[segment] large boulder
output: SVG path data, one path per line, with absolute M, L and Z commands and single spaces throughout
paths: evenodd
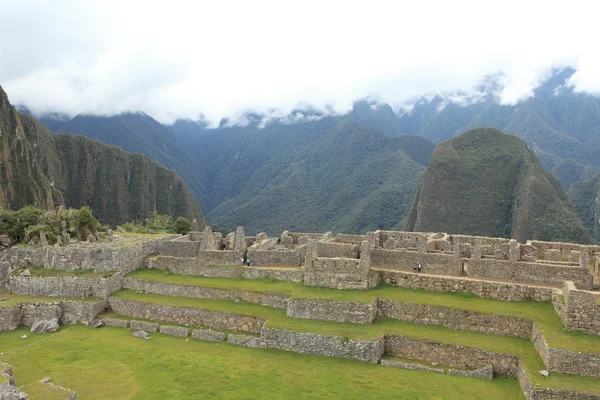
M 39 320 L 33 323 L 31 327 L 31 333 L 39 333 L 54 332 L 59 329 L 58 319 L 54 319 L 44 320 Z
M 9 247 L 12 243 L 11 239 L 6 235 L 0 235 L 0 246 L 3 247 Z

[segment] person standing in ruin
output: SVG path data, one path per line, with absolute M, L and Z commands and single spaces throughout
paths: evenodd
M 418 271 L 416 272 L 420 273 L 422 270 L 422 264 L 420 261 L 418 264 Z
M 516 273 L 513 271 L 511 274 L 511 283 L 513 283 L 514 284 L 516 280 Z

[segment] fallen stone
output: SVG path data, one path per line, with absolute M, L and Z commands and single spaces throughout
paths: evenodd
M 135 337 L 137 337 L 148 340 L 150 337 L 147 332 L 143 331 L 136 331 L 131 334 Z
M 27 338 L 27 335 L 25 334 L 21 336 L 21 339 L 23 339 Z
M 541 370 L 540 372 L 539 370 L 539 374 L 545 377 L 548 377 L 549 375 L 549 371 L 545 370 Z
M 2 297 L 1 299 L 0 297 L 0 302 L 5 301 L 9 300 L 8 299 L 7 297 Z
M 98 319 L 94 320 L 88 325 L 93 328 L 98 328 L 104 326 L 104 322 L 102 320 Z
M 29 269 L 26 269 L 20 273 L 20 276 L 31 276 L 31 273 Z
M 44 378 L 39 382 L 46 383 L 47 383 L 51 381 L 51 378 Z
M 56 319 L 46 320 L 40 320 L 33 323 L 31 328 L 31 332 L 34 333 L 39 333 L 54 332 L 58 330 L 59 328 L 58 319 L 54 318 Z

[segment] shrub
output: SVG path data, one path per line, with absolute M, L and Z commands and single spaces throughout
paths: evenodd
M 186 218 L 179 216 L 175 222 L 175 233 L 181 234 L 184 235 L 188 233 L 191 229 L 191 225 L 189 221 Z
M 31 227 L 37 225 L 39 217 L 46 211 L 34 207 L 26 206 L 17 211 L 9 210 L 0 210 L 0 234 L 9 236 L 14 242 L 21 242 L 26 236 L 26 231 Z

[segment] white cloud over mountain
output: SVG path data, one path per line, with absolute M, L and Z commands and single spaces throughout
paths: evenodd
M 498 94 L 502 103 L 514 103 L 530 95 L 552 68 L 570 66 L 578 70 L 570 80 L 577 90 L 600 94 L 600 59 L 593 30 L 600 7 L 593 2 L 513 1 L 496 2 L 474 1 L 377 1 L 363 2 L 341 1 L 199 1 L 65 1 L 0 0 L 0 82 L 14 103 L 24 103 L 36 113 L 52 112 L 109 114 L 140 110 L 164 122 L 201 115 L 214 124 L 224 117 L 235 118 L 247 110 L 281 116 L 302 105 L 342 112 L 349 110 L 354 100 L 369 96 L 391 104 L 396 110 L 427 93 L 461 91 L 467 96 L 477 97 L 477 87 L 485 77 L 501 72 L 503 88 Z

